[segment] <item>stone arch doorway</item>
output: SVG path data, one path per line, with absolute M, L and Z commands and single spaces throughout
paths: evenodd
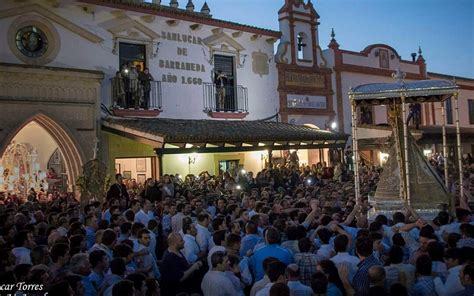
M 28 129 L 35 128 L 40 130 L 47 134 L 54 143 L 54 148 L 59 150 L 64 161 L 64 166 L 67 177 L 69 188 L 70 189 L 74 186 L 77 179 L 82 172 L 83 158 L 76 142 L 72 137 L 70 132 L 59 123 L 47 115 L 39 113 L 25 121 L 15 129 L 9 133 L 7 137 L 0 144 L 0 156 L 3 156 L 5 151 L 14 140 L 17 135 L 21 135 L 25 128 Z M 45 156 L 46 162 L 42 168 L 46 168 L 51 154 Z

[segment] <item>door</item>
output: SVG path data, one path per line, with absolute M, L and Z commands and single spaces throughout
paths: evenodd
M 214 71 L 216 76 L 220 72 L 226 75 L 225 88 L 224 111 L 233 111 L 237 110 L 237 106 L 235 92 L 235 88 L 234 65 L 234 57 L 232 56 L 214 55 Z M 219 102 L 216 102 L 216 106 L 219 106 Z
M 237 174 L 239 166 L 239 160 L 220 160 L 219 163 L 219 170 L 222 172 L 227 172 L 232 176 L 238 175 Z

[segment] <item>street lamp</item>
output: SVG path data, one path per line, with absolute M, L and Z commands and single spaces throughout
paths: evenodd
M 193 153 L 193 154 L 188 156 L 188 173 L 191 174 L 191 165 L 194 164 L 195 164 L 197 157 L 197 153 Z

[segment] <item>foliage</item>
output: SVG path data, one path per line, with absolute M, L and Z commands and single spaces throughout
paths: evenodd
M 83 204 L 90 200 L 97 200 L 102 202 L 104 198 L 107 189 L 110 183 L 110 177 L 106 175 L 106 167 L 103 163 L 96 159 L 94 159 L 86 163 L 83 167 L 83 173 L 78 179 L 76 183 L 79 187 L 81 192 L 81 200 Z

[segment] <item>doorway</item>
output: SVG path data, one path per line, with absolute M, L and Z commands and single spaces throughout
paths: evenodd
M 219 172 L 223 172 L 221 173 L 227 172 L 232 176 L 238 175 L 237 174 L 239 167 L 239 161 L 238 159 L 236 160 L 220 160 L 219 163 Z

